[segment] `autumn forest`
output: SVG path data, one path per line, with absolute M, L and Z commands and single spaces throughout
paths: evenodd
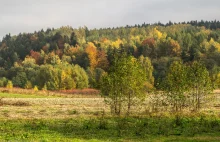
M 170 22 L 166 24 L 159 23 L 151 24 L 146 24 L 131 26 L 97 29 L 89 29 L 86 27 L 81 27 L 77 29 L 67 26 L 56 29 L 50 28 L 32 33 L 22 33 L 18 35 L 13 35 L 7 34 L 0 43 L 0 75 L 1 79 L 0 86 L 5 87 L 10 80 L 14 87 L 29 88 L 39 87 L 39 89 L 58 90 L 90 88 L 100 89 L 101 77 L 108 72 L 109 68 L 112 64 L 115 54 L 119 55 L 125 53 L 139 60 L 146 66 L 147 74 L 147 86 L 149 89 L 160 88 L 160 84 L 166 75 L 169 65 L 174 61 L 181 61 L 185 63 L 196 61 L 202 62 L 208 70 L 211 78 L 216 87 L 220 86 L 220 59 L 220 21 L 189 21 L 191 22 L 174 23 Z

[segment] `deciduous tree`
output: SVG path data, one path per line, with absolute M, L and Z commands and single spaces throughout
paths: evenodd
M 109 74 L 103 77 L 103 83 L 101 87 L 101 91 L 104 96 L 107 97 L 111 106 L 112 110 L 113 113 L 119 116 L 125 112 L 128 114 L 130 113 L 131 107 L 135 104 L 140 100 L 144 98 L 145 94 L 144 84 L 146 80 L 146 75 L 143 68 L 142 67 L 136 59 L 130 56 L 122 55 L 120 56 L 122 57 L 115 57 L 113 64 L 110 68 Z

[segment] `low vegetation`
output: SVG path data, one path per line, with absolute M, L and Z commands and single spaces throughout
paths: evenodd
M 220 54 L 219 29 L 215 28 L 194 26 L 185 23 L 179 24 L 162 25 L 158 24 L 152 25 L 147 25 L 110 29 L 89 30 L 85 27 L 77 30 L 70 27 L 36 32 L 32 34 L 22 34 L 15 36 L 7 35 L 0 43 L 0 94 L 0 139 L 4 141 L 220 141 L 220 102 L 219 93 L 212 91 L 220 87 L 220 65 L 219 58 Z
M 216 142 L 220 140 L 219 134 L 220 122 L 219 114 L 220 112 L 219 106 L 220 98 L 218 97 L 204 109 L 200 110 L 200 112 L 192 112 L 185 109 L 181 114 L 177 115 L 167 106 L 167 111 L 163 111 L 166 106 L 156 106 L 150 97 L 139 105 L 132 107 L 130 116 L 112 117 L 110 109 L 110 106 L 105 103 L 104 99 L 99 97 L 95 98 L 67 98 L 63 97 L 47 98 L 30 98 L 34 95 L 30 95 L 30 97 L 18 98 L 9 98 L 11 97 L 1 99 L 2 104 L 0 107 L 0 123 L 1 127 L 0 132 L 0 139 L 4 141 L 99 141 L 178 141 L 211 141 Z M 218 91 L 215 91 L 215 96 L 218 96 Z M 9 96 L 13 94 L 3 93 Z
M 197 117 L 187 117 L 181 118 L 177 122 L 175 118 L 169 117 L 160 117 L 138 118 L 103 118 L 103 117 L 92 119 L 85 118 L 75 119 L 63 119 L 59 120 L 49 119 L 44 120 L 40 119 L 28 120 L 0 120 L 1 129 L 0 138 L 1 140 L 10 141 L 98 141 L 155 141 L 216 141 L 216 142 L 220 140 L 219 133 L 220 135 L 220 119 L 213 117 L 208 117 L 201 116 Z

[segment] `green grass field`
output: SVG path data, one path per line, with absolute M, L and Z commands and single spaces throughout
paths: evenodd
M 99 97 L 91 97 L 87 98 L 86 96 L 74 98 L 74 97 L 68 98 L 63 95 L 52 95 L 32 93 L 28 94 L 28 92 L 24 94 L 11 92 L 12 93 L 0 93 L 0 98 L 2 98 L 0 102 L 0 142 L 3 141 L 35 141 L 47 141 L 51 142 L 58 141 L 65 141 L 63 142 L 76 141 L 81 142 L 88 141 L 92 142 L 107 141 L 134 142 L 132 141 L 153 142 L 180 142 L 216 142 L 220 141 L 220 124 L 219 97 L 205 108 L 203 111 L 198 114 L 187 114 L 182 116 L 180 121 L 176 123 L 175 116 L 167 113 L 150 114 L 144 110 L 149 109 L 147 102 L 143 104 L 142 108 L 137 107 L 134 111 L 142 114 L 141 118 L 135 116 L 128 118 L 115 118 L 111 116 L 109 106 L 105 104 L 104 99 Z
M 56 96 L 46 96 L 34 94 L 23 94 L 9 93 L 0 93 L 0 98 L 56 98 Z
M 0 120 L 1 129 L 0 130 L 0 140 L 3 141 L 65 141 L 77 141 L 81 142 L 88 141 L 93 142 L 118 141 L 131 142 L 135 141 L 152 142 L 162 142 L 160 141 L 169 142 L 174 142 L 178 141 L 185 142 L 206 142 L 204 141 L 213 142 L 218 142 L 220 139 L 220 128 L 216 126 L 212 128 L 206 126 L 206 124 L 199 124 L 199 119 L 195 121 L 192 119 L 184 124 L 177 126 L 171 125 L 174 123 L 174 119 L 164 118 L 163 122 L 160 120 L 152 118 L 144 119 L 139 119 L 129 118 L 125 119 L 103 118 L 88 119 L 88 118 L 76 119 L 39 119 L 27 120 L 23 119 L 19 120 Z M 193 129 L 192 125 L 196 125 L 201 130 Z M 212 125 L 213 121 L 207 119 L 207 124 L 208 124 Z M 220 123 L 218 120 L 218 126 Z M 147 122 L 148 126 L 145 126 Z

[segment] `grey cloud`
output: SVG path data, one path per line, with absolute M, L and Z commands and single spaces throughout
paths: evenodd
M 163 22 L 167 22 L 170 20 L 177 22 L 181 21 L 198 20 L 204 19 L 205 20 L 220 20 L 220 0 L 6 0 L 0 0 L 1 4 L 0 11 L 0 40 L 6 33 L 16 34 L 23 32 L 33 32 L 36 30 L 45 29 L 48 27 L 53 27 L 57 28 L 65 25 L 69 25 L 75 28 L 86 25 L 90 28 L 111 27 L 115 26 L 119 26 L 135 24 L 140 24 L 144 22 L 148 23 L 152 23 L 160 21 Z

